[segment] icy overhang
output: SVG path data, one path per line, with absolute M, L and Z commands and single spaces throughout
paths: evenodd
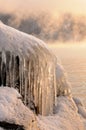
M 38 114 L 47 115 L 52 114 L 53 112 L 53 106 L 55 105 L 56 89 L 56 58 L 49 50 L 44 42 L 30 35 L 24 33 L 12 28 L 12 27 L 7 26 L 0 22 L 0 86 L 7 86 L 16 88 L 20 93 L 22 95 L 24 104 L 31 108 L 34 111 Z

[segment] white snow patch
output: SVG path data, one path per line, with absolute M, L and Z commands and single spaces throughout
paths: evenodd
M 77 106 L 78 110 L 78 112 L 82 117 L 86 119 L 86 110 L 83 104 L 79 98 L 73 98 Z
M 19 31 L 13 28 L 6 25 L 1 22 L 0 23 L 0 50 L 2 50 L 5 46 L 5 50 L 10 51 L 14 53 L 15 53 L 15 49 L 17 54 L 21 54 L 23 51 L 23 55 L 28 56 L 28 50 L 32 53 L 34 54 L 35 52 L 33 48 L 35 46 L 39 46 L 43 47 L 47 49 L 47 47 L 45 43 L 41 40 L 33 36 Z M 29 43 L 29 47 L 28 45 Z
M 58 63 L 57 62 L 56 75 L 57 89 L 57 93 L 58 97 L 60 95 L 67 95 L 65 96 L 70 95 L 71 95 L 71 86 L 67 79 L 67 74 L 63 67 L 63 66 Z
M 29 110 L 26 106 L 25 107 L 20 99 L 21 96 L 20 95 L 14 88 L 2 87 L 0 89 L 0 121 L 3 121 L 16 124 L 23 125 L 25 128 L 25 130 L 59 130 L 86 130 L 86 120 L 82 115 L 81 117 L 79 112 L 78 114 L 78 108 L 75 102 L 72 98 L 73 97 L 63 96 L 59 96 L 57 99 L 57 105 L 54 110 L 54 114 L 51 116 L 40 116 L 42 115 L 35 116 L 33 112 Z M 76 100 L 77 104 L 81 104 L 82 103 L 77 103 L 80 101 L 77 99 Z M 3 130 L 1 127 L 0 130 Z M 83 105 L 79 105 L 81 106 Z
M 24 105 L 23 104 L 21 100 L 20 99 L 21 96 L 20 95 L 14 88 L 2 87 L 0 87 L 0 119 L 1 123 L 3 121 L 14 124 L 23 125 L 25 128 L 30 127 L 28 128 L 32 127 L 30 126 L 32 123 L 32 121 L 35 122 L 35 115 Z
M 71 100 L 73 99 L 65 96 L 60 96 L 59 98 L 58 96 L 57 102 L 58 100 L 57 107 L 55 109 L 55 115 L 51 116 L 43 117 L 44 116 L 40 116 L 36 119 L 38 120 L 39 126 L 41 130 L 58 130 L 56 129 L 61 130 L 86 130 L 85 121 L 81 119 L 78 113 L 78 110 L 73 100 Z

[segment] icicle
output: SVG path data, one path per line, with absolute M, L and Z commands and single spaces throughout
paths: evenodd
M 4 50 L 2 50 L 2 63 L 6 64 L 6 55 Z
M 33 62 L 33 81 L 34 79 L 33 84 L 33 92 L 34 102 L 34 106 L 35 108 L 34 110 L 37 114 L 37 95 L 36 86 L 37 88 L 36 84 L 37 80 L 36 82 L 36 70 L 37 72 L 36 67 L 36 59 L 34 57 Z
M 13 85 L 13 70 L 14 66 L 13 61 L 13 56 L 11 52 L 10 54 L 10 58 L 9 67 L 10 79 L 10 87 L 14 86 Z
M 20 81 L 19 89 L 21 96 L 22 94 L 22 65 L 21 58 L 20 58 L 19 71 L 19 83 Z
M 13 89 L 15 86 L 15 56 L 13 56 Z
M 29 85 L 28 92 L 28 102 L 30 104 L 28 104 L 30 108 L 30 106 L 31 94 L 30 92 L 31 90 L 30 80 L 31 76 L 30 78 L 31 68 L 31 61 L 29 61 L 28 72 L 28 87 Z
M 35 106 L 37 110 L 37 62 L 35 58 L 34 60 L 34 100 Z M 37 111 L 36 109 L 36 113 L 37 113 Z
M 2 82 L 2 86 L 6 86 L 6 55 L 3 49 L 2 52 L 2 57 L 1 68 L 2 76 L 1 74 Z
M 14 58 L 13 54 L 11 54 L 11 58 L 10 62 L 11 66 L 10 77 L 11 82 L 10 86 L 13 87 L 14 87 Z
M 22 91 L 22 96 L 23 94 L 23 61 L 22 59 L 21 70 L 21 79 L 22 79 L 21 83 L 22 87 L 21 85 Z
M 31 59 L 31 63 L 30 70 L 31 70 L 30 75 L 30 98 L 31 104 L 30 105 L 31 109 L 35 110 L 34 109 L 34 105 L 33 94 L 33 61 Z
M 11 74 L 10 75 L 11 71 L 11 53 L 10 52 L 6 52 L 6 86 L 10 86 L 9 87 L 11 86 L 11 82 L 12 78 L 10 78 Z
M 39 79 L 40 77 L 39 82 L 40 80 L 39 89 L 39 111 L 41 115 L 42 113 L 42 84 L 43 86 L 42 81 L 43 83 L 42 78 L 42 68 L 40 64 L 39 73 Z
M 34 68 L 35 70 L 34 65 L 34 61 L 32 59 L 31 64 L 31 104 L 32 102 L 31 107 L 32 108 L 34 112 L 35 111 L 36 111 L 35 107 L 36 109 L 35 102 L 34 96 L 35 98 L 34 91 Z
M 2 53 L 0 51 L 0 87 L 2 84 L 2 73 L 1 75 L 2 71 L 1 69 L 2 59 Z
M 53 82 L 54 92 L 54 96 L 53 94 L 54 98 L 54 106 L 58 105 L 57 104 L 57 87 L 56 74 L 56 66 L 52 69 L 54 69 L 54 75 L 53 80 L 54 84 Z
M 24 60 L 24 75 L 25 79 L 24 77 L 25 81 L 25 84 L 24 88 L 25 86 L 25 91 L 24 96 L 25 94 L 24 98 L 24 102 L 26 106 L 27 102 L 27 75 L 28 77 L 27 72 L 28 74 L 27 69 L 27 64 L 25 58 Z
M 25 89 L 24 87 L 25 83 L 24 85 L 25 80 L 24 82 L 25 78 L 24 80 L 25 76 L 24 78 L 24 58 L 22 61 L 22 91 L 23 101 L 24 99 L 24 93 Z
M 13 72 L 13 87 L 17 89 L 18 89 L 19 92 L 19 64 L 20 60 L 19 62 L 19 56 L 14 56 L 14 58 L 12 59 L 14 59 Z
M 45 82 L 44 91 L 46 94 L 45 98 L 46 104 L 45 105 L 46 109 L 44 109 L 44 115 L 47 115 L 49 111 L 50 112 L 49 108 L 50 110 L 50 102 L 52 99 L 53 98 L 49 99 L 50 95 L 49 96 L 50 90 L 49 86 L 50 88 L 49 83 L 49 77 L 48 68 L 49 70 L 48 62 L 45 67 Z M 52 96 L 52 95 L 51 94 L 51 96 Z
M 46 94 L 45 87 L 47 87 L 46 84 L 46 79 L 45 81 L 46 77 L 46 67 L 44 65 L 44 73 L 43 71 L 44 75 L 43 73 L 43 79 L 44 83 L 42 87 L 42 115 L 45 115 L 46 105 Z M 48 105 L 48 104 L 47 103 L 47 105 Z
M 39 113 L 39 59 L 38 57 L 37 69 L 37 81 L 36 85 L 37 83 L 36 87 L 37 91 L 37 96 L 36 94 L 37 98 L 37 113 Z

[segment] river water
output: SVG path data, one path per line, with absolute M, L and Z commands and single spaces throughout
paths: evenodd
M 61 45 L 57 45 L 53 44 L 55 45 L 49 45 L 50 48 L 53 52 L 58 58 L 61 62 L 65 69 L 67 73 L 69 81 L 71 82 L 72 88 L 72 92 L 74 96 L 80 98 L 84 104 L 86 108 L 86 45 L 84 44 L 73 44 L 67 45 L 69 44 L 64 45 L 60 44 Z

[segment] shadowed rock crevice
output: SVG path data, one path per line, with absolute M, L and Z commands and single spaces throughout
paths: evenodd
M 4 130 L 25 130 L 24 127 L 16 124 L 11 124 L 7 122 L 0 122 L 0 127 L 4 128 Z

